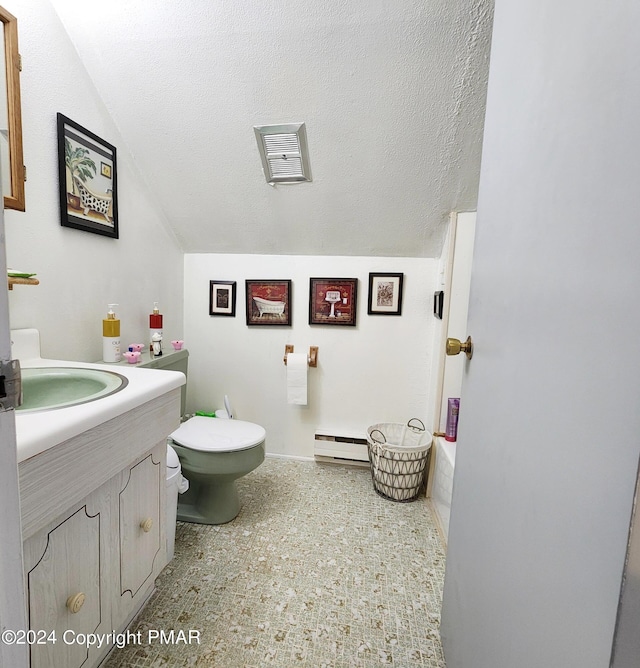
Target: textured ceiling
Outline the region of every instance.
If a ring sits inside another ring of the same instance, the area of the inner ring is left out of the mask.
[[[476,208],[492,17],[492,0],[319,0],[309,3],[286,0],[176,0],[168,3],[145,0],[51,0],[111,116],[185,252],[438,257],[449,211]],[[306,122],[313,182],[269,187],[263,175],[253,125]]]

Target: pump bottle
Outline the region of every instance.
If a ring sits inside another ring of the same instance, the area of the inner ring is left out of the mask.
[[[109,363],[116,363],[121,361],[120,321],[116,316],[113,307],[119,304],[108,304],[109,310],[106,319],[103,320],[103,361]]]

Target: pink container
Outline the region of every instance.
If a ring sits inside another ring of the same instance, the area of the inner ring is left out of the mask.
[[[180,350],[181,350],[184,344],[184,340],[175,340],[171,341],[171,343],[175,351]]]
[[[135,364],[139,362],[140,360],[141,353],[138,351],[128,351],[123,354],[129,364]]]

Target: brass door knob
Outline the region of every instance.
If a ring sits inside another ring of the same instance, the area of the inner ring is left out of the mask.
[[[464,352],[469,360],[472,358],[473,352],[473,344],[470,336],[468,336],[466,341],[464,342],[454,338],[447,338],[446,343],[446,354],[450,356],[458,355],[460,352]]]
[[[85,593],[80,592],[73,595],[69,596],[66,602],[66,606],[71,613],[74,614],[78,613],[82,607],[85,601]]]

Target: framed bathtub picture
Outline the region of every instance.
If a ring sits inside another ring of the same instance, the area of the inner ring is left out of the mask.
[[[58,112],[57,119],[58,161],[59,179],[59,196],[61,225],[117,239],[119,235],[118,220],[116,148],[90,131]]]
[[[309,312],[309,325],[339,325],[356,326],[358,278],[310,278]]]
[[[246,321],[248,326],[291,326],[291,305],[292,281],[288,279],[282,280],[246,280]]]
[[[368,312],[369,315],[401,315],[402,307],[403,273],[378,273],[369,273]]]
[[[236,281],[217,281],[211,280],[209,294],[209,316],[226,316],[235,317],[236,313]]]

